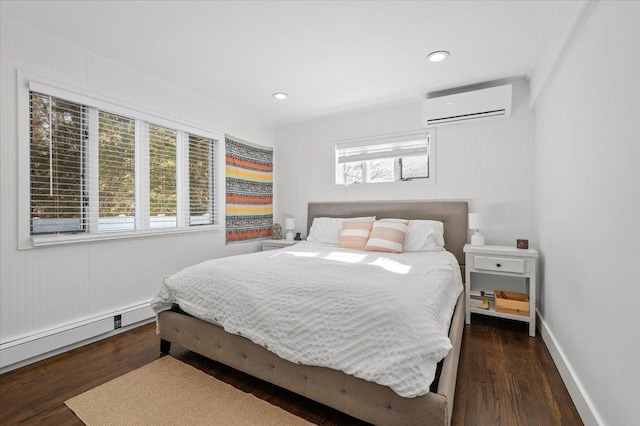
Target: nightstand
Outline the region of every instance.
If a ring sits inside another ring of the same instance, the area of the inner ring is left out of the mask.
[[[474,313],[515,320],[529,323],[529,335],[535,337],[536,305],[536,276],[538,253],[535,249],[522,249],[506,246],[473,246],[468,244],[464,246],[466,275],[465,279],[466,303],[466,323],[471,324],[471,313]],[[528,316],[495,311],[495,302],[490,300],[490,305],[488,310],[470,306],[470,292],[473,288],[472,274],[487,274],[525,278],[527,283],[527,294],[530,302]]]
[[[283,239],[279,240],[268,240],[263,242],[262,245],[262,251],[272,250],[279,249],[286,247],[291,246],[299,242],[295,240],[291,241],[285,240],[286,239]]]

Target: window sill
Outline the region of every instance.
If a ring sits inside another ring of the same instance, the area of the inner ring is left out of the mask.
[[[21,249],[70,244],[74,244],[90,242],[152,237],[167,236],[179,234],[211,232],[222,232],[224,226],[220,225],[200,225],[202,226],[185,227],[170,229],[153,229],[140,231],[115,232],[96,234],[88,234],[84,233],[76,234],[66,234],[46,235],[32,236],[30,239],[30,245],[26,247],[21,247]]]

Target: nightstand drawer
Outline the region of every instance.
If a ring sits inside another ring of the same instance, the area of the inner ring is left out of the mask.
[[[524,259],[517,259],[494,257],[474,256],[474,267],[477,269],[506,272],[517,273],[525,273],[525,263]]]

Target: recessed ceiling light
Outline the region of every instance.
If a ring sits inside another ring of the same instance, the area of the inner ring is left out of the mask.
[[[289,96],[285,93],[281,92],[277,92],[272,94],[273,97],[279,100],[283,100],[287,98]]]
[[[435,63],[443,61],[449,57],[450,53],[447,51],[435,51],[431,53],[428,56],[429,61]]]

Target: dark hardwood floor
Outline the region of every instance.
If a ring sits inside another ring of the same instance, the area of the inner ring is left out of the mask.
[[[454,406],[452,425],[582,425],[581,420],[542,339],[528,337],[526,324],[474,315],[471,325],[465,327]],[[0,377],[0,425],[29,424],[76,425],[82,424],[64,404],[65,400],[146,364],[160,357],[159,342],[153,323],[5,374]],[[358,425],[363,423],[334,410],[173,345],[171,355],[210,374],[216,378],[278,406],[313,423],[324,425]]]

